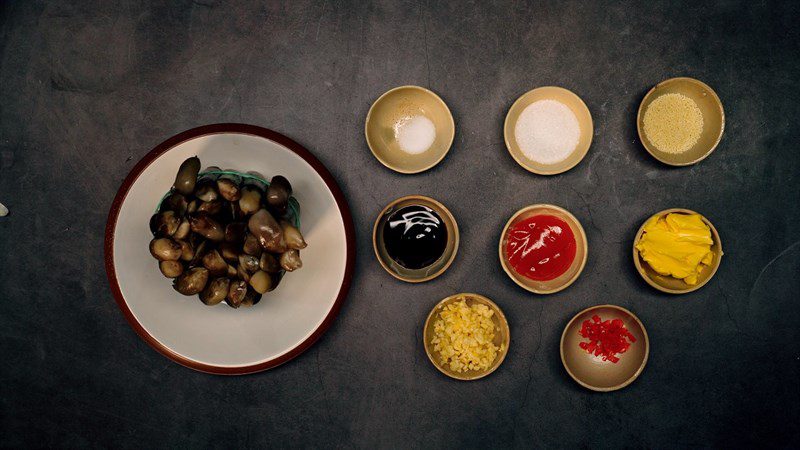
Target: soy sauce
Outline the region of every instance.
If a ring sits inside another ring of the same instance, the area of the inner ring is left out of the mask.
[[[410,205],[402,208],[391,214],[384,225],[383,236],[386,249],[390,257],[403,267],[410,269],[419,269],[429,266],[438,260],[444,252],[447,242],[447,229],[440,216],[430,208],[419,205]]]

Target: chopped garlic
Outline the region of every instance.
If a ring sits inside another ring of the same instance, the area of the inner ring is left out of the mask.
[[[469,370],[485,370],[489,369],[499,353],[505,350],[504,345],[497,346],[493,343],[495,336],[496,327],[492,319],[494,312],[484,304],[474,304],[469,307],[463,297],[458,301],[444,306],[437,319],[434,323],[434,336],[431,340],[434,351],[438,353],[442,363],[454,372],[465,372]]]

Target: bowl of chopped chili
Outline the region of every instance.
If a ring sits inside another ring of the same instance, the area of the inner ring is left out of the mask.
[[[566,326],[562,335],[560,347],[561,360],[568,374],[579,384],[588,389],[601,392],[607,392],[624,388],[634,381],[643,371],[649,355],[649,339],[644,326],[637,316],[625,308],[612,305],[598,305],[586,309],[574,316]]]

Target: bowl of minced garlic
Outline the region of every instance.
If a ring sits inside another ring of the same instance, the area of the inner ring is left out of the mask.
[[[637,270],[646,282],[657,289],[667,293],[676,294],[688,293],[698,289],[707,283],[717,271],[723,254],[721,241],[718,233],[710,221],[696,212],[685,209],[674,208],[662,211],[650,217],[640,228],[634,240],[633,257]]]
[[[482,295],[470,293],[462,293],[448,297],[441,301],[433,308],[425,322],[423,336],[425,350],[430,360],[436,368],[446,375],[459,380],[474,380],[487,376],[498,368],[507,354],[510,341],[510,334],[507,321],[503,313],[495,303]]]
[[[648,153],[663,163],[676,166],[682,166],[694,164],[709,156],[716,148],[720,141],[724,130],[725,120],[724,111],[720,100],[716,93],[706,84],[693,78],[681,77],[666,80],[653,87],[645,96],[640,105],[637,120],[637,127],[640,140]]]

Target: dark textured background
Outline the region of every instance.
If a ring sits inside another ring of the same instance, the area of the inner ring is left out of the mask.
[[[800,159],[798,123],[798,3],[731,1],[698,7],[695,1],[502,3],[498,2],[306,2],[236,5],[212,1],[51,2],[15,0],[0,2],[0,200],[12,210],[0,223],[0,444],[140,447],[169,446],[450,447],[665,447],[800,446],[800,294]],[[214,122],[246,122],[274,129],[304,144],[332,171],[349,200],[356,224],[358,257],[353,287],[337,322],[312,349],[281,368],[251,376],[228,378],[197,373],[161,357],[134,334],[115,305],[104,274],[102,243],[107,210],[124,176],[149,149],[182,130]],[[590,243],[589,262],[576,285],[548,298],[528,295],[503,274],[496,257],[497,236],[512,211],[538,201],[569,208],[584,224]],[[547,178],[528,174],[513,161],[502,144],[502,120],[511,103],[526,90],[543,85],[561,85],[582,96],[595,121],[594,142],[585,161],[566,174]],[[672,169],[650,158],[636,139],[635,111],[646,90],[663,79],[684,74],[710,83],[724,103],[728,123],[720,146],[710,158],[690,168]],[[402,83],[426,86],[440,94],[452,110],[458,128],[452,150],[439,166],[419,176],[402,176],[386,169],[369,154],[362,127],[369,105],[383,92]],[[582,389],[565,374],[557,346],[565,323],[580,309],[608,301],[637,312],[649,331],[653,351],[642,377],[622,391],[601,395]],[[721,232],[726,252],[718,275],[700,291],[676,298],[657,293],[638,278],[630,259],[631,238],[645,217],[667,207],[685,207],[704,213]],[[495,374],[481,381],[463,384],[443,377],[427,360],[420,341],[421,326],[432,305],[445,295],[472,290],[493,298],[507,314],[514,337],[507,360]],[[456,262],[440,279],[418,286],[397,282],[382,270],[371,251],[371,224],[381,207],[396,197],[419,192],[442,200],[458,218],[463,240]]]

